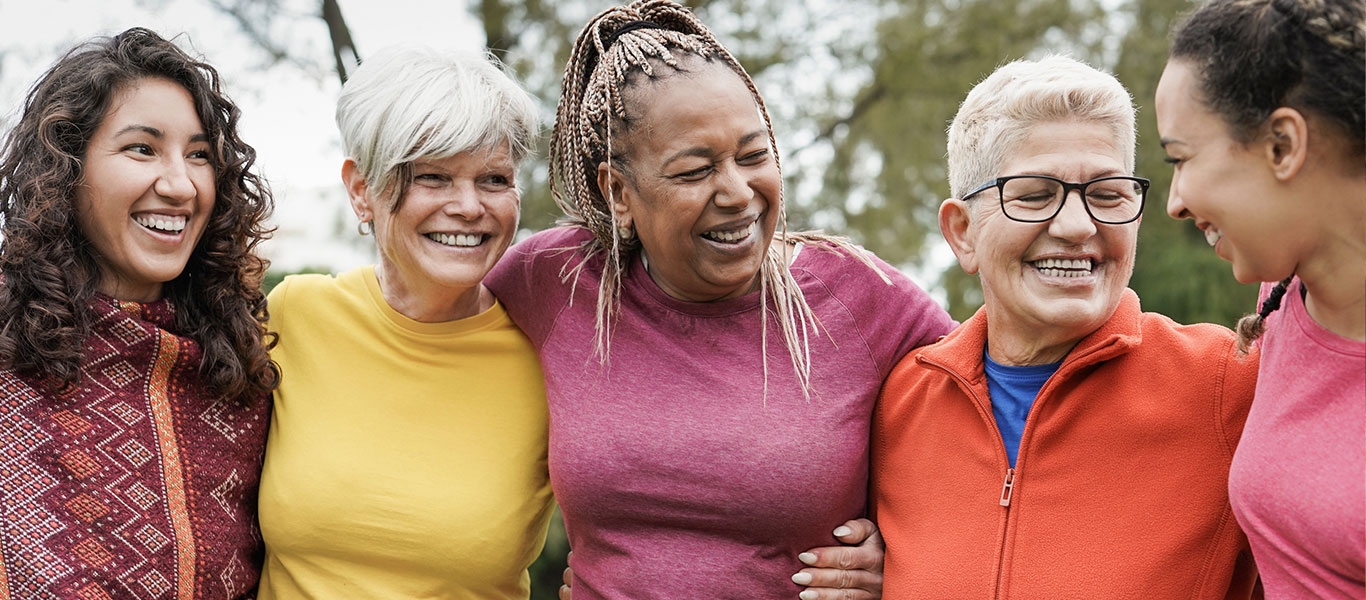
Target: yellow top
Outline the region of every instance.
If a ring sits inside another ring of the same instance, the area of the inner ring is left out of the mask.
[[[271,356],[281,367],[260,490],[260,522],[267,549],[259,597],[263,600],[279,598],[434,598],[525,599],[530,595],[527,569],[542,548],[552,505],[547,468],[547,412],[542,374],[533,347],[498,304],[477,316],[446,323],[419,323],[399,314],[383,300],[372,266],[337,276],[308,275],[287,277],[269,296],[270,328],[281,336]]]

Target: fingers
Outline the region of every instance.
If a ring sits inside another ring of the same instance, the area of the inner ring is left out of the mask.
[[[872,536],[878,535],[879,544],[881,539],[876,526],[871,520],[863,518],[847,521],[833,531],[834,536],[844,544],[857,545],[869,540]]]
[[[881,574],[885,551],[882,539],[873,523],[865,519],[846,522],[834,531],[836,538],[858,545],[837,546],[814,548],[798,555],[798,559],[805,564],[813,567],[852,570],[866,570]]]
[[[558,591],[558,596],[559,600],[571,600],[573,572],[572,568],[566,567],[562,575],[562,580],[563,584]],[[572,555],[572,550],[566,557],[567,561]]]
[[[881,598],[882,578],[880,574],[862,570],[829,569],[819,568],[805,568],[792,577],[792,582],[809,587],[798,595],[803,600],[849,599],[868,600]]]
[[[866,519],[856,519],[844,523],[832,532],[836,539],[848,545],[814,548],[798,555],[799,560],[808,566],[792,577],[793,583],[809,587],[798,595],[803,600],[875,600],[881,598],[883,561],[885,552],[883,540],[874,523]]]

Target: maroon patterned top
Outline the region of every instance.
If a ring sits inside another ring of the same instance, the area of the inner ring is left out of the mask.
[[[97,316],[87,343],[79,388],[64,394],[48,393],[30,378],[0,369],[0,600],[40,598],[80,599],[228,599],[253,597],[263,554],[256,518],[256,497],[270,406],[266,398],[247,407],[205,393],[199,373],[201,350],[196,341],[173,334],[173,309],[167,300],[144,304],[99,297],[91,303]]]

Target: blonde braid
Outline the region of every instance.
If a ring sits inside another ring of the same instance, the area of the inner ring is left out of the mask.
[[[781,165],[769,112],[752,79],[734,57],[688,9],[670,0],[643,0],[605,10],[592,19],[576,39],[568,61],[551,138],[549,154],[551,193],[570,223],[592,231],[594,237],[584,245],[585,259],[599,253],[606,254],[596,307],[596,352],[604,363],[610,354],[611,330],[619,309],[624,266],[640,251],[638,241],[619,238],[611,189],[600,190],[597,183],[597,164],[629,170],[629,166],[613,148],[613,125],[629,130],[632,126],[622,91],[632,85],[631,76],[638,70],[647,80],[668,75],[655,73],[660,64],[674,71],[679,69],[679,55],[693,55],[708,61],[716,56],[744,81],[763,117],[774,161],[781,178]],[[821,327],[787,265],[786,245],[804,243],[846,251],[876,271],[867,252],[839,238],[813,232],[792,234],[787,231],[785,203],[781,187],[777,201],[779,230],[760,265],[761,342],[764,376],[764,398],[767,394],[767,347],[768,297],[774,298],[773,308],[803,394],[810,397],[810,337]],[[579,274],[577,269],[561,275],[566,280]]]

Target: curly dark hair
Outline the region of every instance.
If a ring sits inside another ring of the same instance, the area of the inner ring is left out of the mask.
[[[242,403],[257,401],[276,387],[279,373],[267,354],[275,339],[266,333],[267,309],[260,285],[268,262],[255,253],[256,246],[273,231],[264,224],[274,205],[267,183],[252,171],[256,151],[238,137],[239,109],[221,91],[217,71],[148,29],[133,28],[112,37],[95,38],[75,47],[52,66],[27,94],[20,119],[0,148],[0,275],[0,366],[37,378],[56,390],[78,385],[84,344],[90,332],[90,302],[98,288],[100,273],[92,247],[76,222],[76,188],[83,183],[83,161],[88,145],[117,93],[139,80],[151,77],[170,79],[187,89],[210,142],[210,161],[214,168],[216,201],[203,234],[182,273],[162,287],[175,309],[177,331],[197,341],[204,351],[200,370],[212,392]]]

